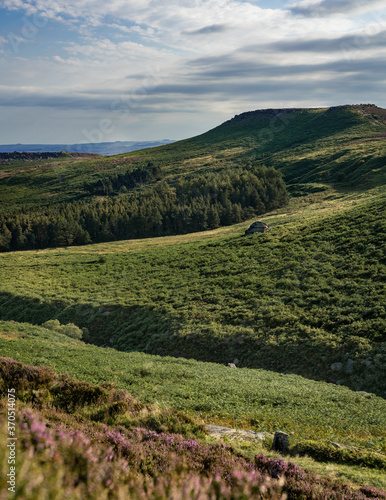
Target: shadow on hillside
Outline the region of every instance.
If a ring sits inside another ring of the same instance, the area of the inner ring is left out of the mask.
[[[168,338],[170,329],[173,319],[170,315],[164,314],[145,306],[134,306],[130,307],[113,305],[97,306],[90,304],[69,304],[60,301],[54,302],[42,302],[38,299],[20,297],[5,293],[0,293],[0,320],[24,322],[36,325],[41,325],[48,320],[57,319],[63,324],[72,323],[83,329],[87,329],[83,339],[87,342],[100,346],[112,347],[124,351],[148,351],[150,342],[161,337]]]
[[[63,302],[49,303],[29,298],[17,297],[2,292],[0,296],[0,319],[40,325],[51,319],[58,319],[62,324],[73,323],[83,329],[87,327],[89,334],[83,340],[94,345],[113,348],[122,351],[134,351],[163,356],[171,356],[221,364],[233,363],[237,357],[237,368],[254,368],[285,374],[297,374],[309,379],[347,386],[352,389],[374,393],[382,397],[386,397],[385,388],[382,381],[386,379],[385,353],[381,344],[374,344],[372,350],[364,352],[359,359],[360,347],[357,343],[360,339],[345,339],[334,338],[331,343],[327,337],[323,343],[319,337],[299,338],[295,341],[288,336],[273,344],[265,342],[263,338],[234,335],[225,335],[219,336],[202,325],[193,331],[180,331],[180,326],[175,318],[145,306],[94,306],[90,304],[75,304],[69,305]],[[347,356],[346,352],[351,352],[352,361]]]

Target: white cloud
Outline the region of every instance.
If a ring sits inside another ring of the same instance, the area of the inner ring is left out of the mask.
[[[20,0],[0,0],[1,5],[28,13],[34,11],[53,20],[30,41],[27,57],[23,51],[0,58],[0,70],[4,87],[0,88],[0,104],[6,109],[34,108],[46,121],[65,112],[68,125],[72,109],[74,122],[73,128],[63,140],[74,142],[73,132],[107,117],[116,122],[115,104],[129,111],[116,127],[136,134],[135,139],[158,138],[152,133],[146,136],[146,130],[158,130],[172,138],[179,138],[203,131],[234,114],[259,107],[308,105],[339,104],[346,100],[345,88],[350,88],[352,102],[371,100],[381,105],[383,78],[378,68],[384,68],[384,57],[382,53],[383,36],[378,26],[377,33],[362,31],[363,22],[353,15],[310,17],[311,12],[321,11],[333,13],[340,1],[325,0],[297,2],[290,10],[264,9],[250,2],[234,0],[110,0],[39,0],[27,2]],[[341,0],[340,5],[349,3],[348,12],[356,12],[364,7],[364,2]],[[62,38],[47,45],[44,37],[49,37],[58,25]],[[309,17],[293,16],[300,8]],[[163,123],[176,133],[164,133]],[[126,138],[117,133],[108,140]],[[0,46],[7,48],[2,38]],[[366,4],[376,5],[375,0]]]
[[[331,16],[337,14],[345,15],[346,16],[351,13],[358,13],[371,12],[377,9],[385,9],[385,4],[384,0],[308,0],[304,0],[291,5],[290,9],[292,13],[312,17],[318,17]]]

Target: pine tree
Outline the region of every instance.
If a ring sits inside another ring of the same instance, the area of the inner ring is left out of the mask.
[[[211,206],[208,211],[208,221],[207,223],[209,228],[212,229],[218,228],[220,225],[220,218],[218,210],[216,206]]]
[[[6,222],[4,222],[1,227],[0,236],[0,251],[6,251],[10,249],[10,246],[12,238],[12,234],[5,223]]]

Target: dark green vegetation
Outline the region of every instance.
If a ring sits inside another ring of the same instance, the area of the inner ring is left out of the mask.
[[[173,144],[109,158],[88,159],[65,156],[52,160],[7,162],[0,170],[0,187],[2,194],[0,226],[0,250],[11,250],[85,244],[94,242],[187,233],[236,223],[285,204],[288,199],[280,177],[267,167],[273,167],[282,173],[293,194],[303,194],[310,182],[336,183],[342,186],[369,187],[384,183],[386,111],[371,105],[323,109],[269,110],[245,113],[200,136]]]
[[[239,359],[240,365],[294,373],[321,380],[333,379],[356,389],[384,395],[385,387],[385,262],[384,258],[385,214],[384,196],[380,196],[373,201],[333,214],[321,215],[306,223],[283,217],[270,232],[241,238],[242,230],[228,237],[125,252],[107,248],[98,256],[98,246],[83,247],[79,250],[2,254],[0,312],[3,319],[41,323],[54,319],[89,329],[89,341],[127,351],[136,350],[224,363]],[[337,371],[331,371],[332,363],[343,363]]]
[[[16,215],[0,216],[0,250],[21,250],[25,249],[87,244],[87,243],[193,232],[235,223],[284,205],[288,202],[288,195],[279,173],[272,168],[246,166],[244,169],[225,169],[220,172],[197,175],[192,178],[179,180],[173,188],[166,182],[136,193],[103,199],[95,198],[87,202],[65,203],[50,206],[44,209],[24,210]],[[117,187],[120,193],[133,189],[137,185],[157,177],[161,169],[149,166],[86,185],[86,191],[112,193]]]

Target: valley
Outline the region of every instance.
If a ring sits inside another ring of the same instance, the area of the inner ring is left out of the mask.
[[[130,498],[168,498],[168,488],[204,475],[196,490],[207,496],[214,491],[215,469],[220,470],[218,498],[312,498],[385,498],[386,439],[385,238],[386,111],[371,105],[313,109],[267,110],[243,113],[202,135],[184,141],[107,158],[64,157],[36,161],[20,160],[1,163],[0,254],[0,343],[2,392],[15,381],[25,441],[38,459],[29,463],[23,485],[27,492],[33,471],[49,472],[49,446],[35,447],[31,421],[45,422],[42,442],[54,442],[63,477],[70,474],[72,460],[99,440],[114,449],[111,460],[137,475],[115,476],[113,465],[95,492],[85,479],[74,480],[68,490],[60,478],[35,491],[49,495],[57,480],[64,497],[116,498],[130,487]],[[273,435],[279,429],[290,436],[291,452],[283,456],[272,450],[271,436],[260,442],[238,440],[222,446],[207,433],[208,423]],[[82,432],[72,451],[51,431]],[[75,474],[102,475],[98,456]],[[243,235],[256,219],[268,224],[271,229],[263,234]],[[185,467],[169,466],[176,457],[167,443],[176,442],[177,456],[185,456]],[[271,476],[267,497],[257,473]],[[71,326],[66,337],[51,320]],[[20,460],[27,460],[24,449],[19,448]],[[68,387],[61,397],[55,387]],[[316,485],[322,481],[327,497]],[[243,471],[237,480],[231,471]]]

